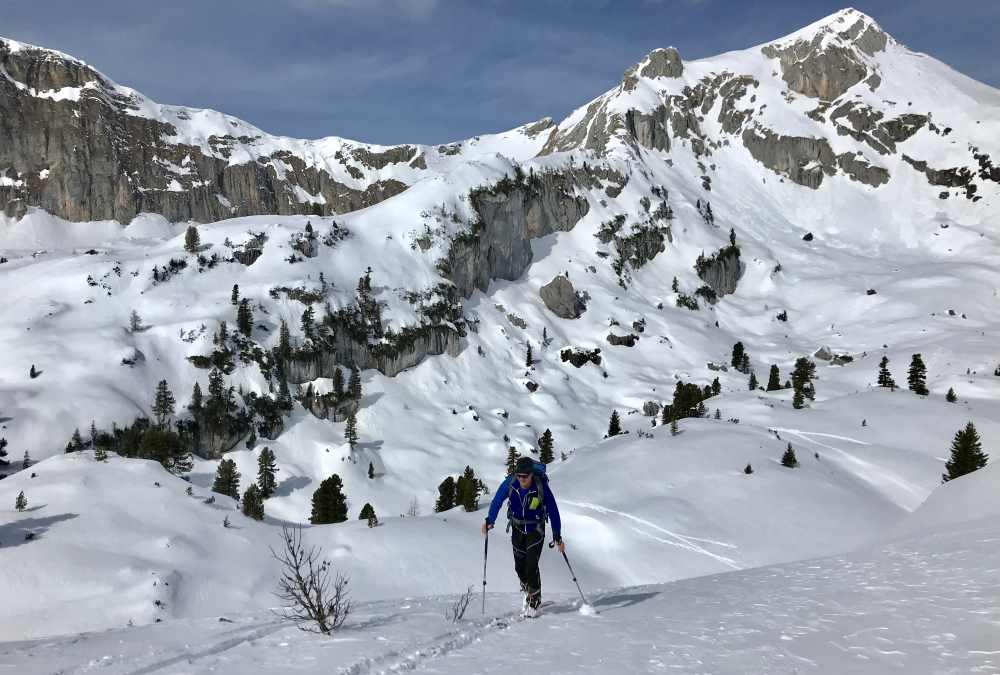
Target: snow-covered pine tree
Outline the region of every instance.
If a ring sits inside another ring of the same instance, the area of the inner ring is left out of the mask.
[[[338,474],[333,474],[322,482],[313,495],[312,502],[312,510],[310,520],[311,524],[327,524],[343,522],[347,520],[347,509],[346,498],[342,491],[343,484]]]
[[[517,460],[519,456],[515,446],[509,446],[506,462],[506,474],[510,475],[514,473]]]
[[[953,388],[950,387],[946,395],[946,402],[953,403],[957,402],[957,396]]]
[[[344,379],[342,371],[339,366],[335,366],[332,379],[333,392],[338,401],[344,396]]]
[[[258,472],[257,483],[262,499],[268,499],[273,495],[277,487],[276,478],[276,474],[279,470],[276,465],[276,458],[274,453],[269,447],[265,446],[261,450],[258,459]]]
[[[154,395],[154,400],[152,408],[152,412],[159,427],[164,428],[168,424],[170,416],[174,414],[175,410],[175,399],[169,388],[167,380],[163,379],[158,382]]]
[[[192,225],[189,225],[186,230],[185,235],[185,242],[184,247],[187,252],[192,254],[197,253],[200,247],[200,235],[196,226]]]
[[[790,442],[788,444],[786,450],[783,455],[781,461],[782,465],[789,468],[794,468],[798,466],[798,462],[793,448]]]
[[[721,392],[721,384],[718,377],[715,377],[711,383],[711,387],[712,395],[715,396],[719,395]]]
[[[455,495],[456,489],[454,477],[448,476],[438,486],[439,496],[435,504],[435,512],[443,512],[454,508],[455,504]]]
[[[748,388],[751,392],[758,388],[758,382],[756,377],[755,372],[751,371],[748,383]]]
[[[235,499],[239,499],[239,490],[240,474],[236,467],[234,460],[230,459],[224,459],[219,462],[215,479],[211,491],[221,494],[229,496]]]
[[[553,435],[548,427],[543,433],[538,442],[539,452],[539,461],[545,464],[551,464],[554,460],[554,452],[553,448],[554,444]]]
[[[530,368],[533,363],[533,356],[532,347],[530,342],[527,343],[526,352],[525,365]]]
[[[769,377],[766,389],[769,392],[779,390],[783,387],[780,382],[780,372],[777,365],[771,365],[770,368]]]
[[[240,300],[238,305],[236,322],[238,331],[245,336],[251,337],[253,328],[253,311],[248,299],[245,298]]]
[[[980,469],[987,465],[988,455],[982,451],[981,439],[973,423],[970,421],[965,427],[957,432],[952,442],[950,459],[946,464],[947,473],[942,474],[942,482],[946,482]]]
[[[607,437],[619,435],[621,431],[620,419],[617,410],[613,410],[609,422]]]
[[[27,507],[27,500],[25,496],[23,491],[20,491],[17,496],[15,500],[15,510],[19,512],[23,512]]]
[[[307,305],[306,309],[303,312],[300,322],[303,333],[307,338],[312,339],[314,338],[313,330],[314,332],[315,313],[311,305]]]
[[[893,389],[897,386],[891,373],[888,367],[889,361],[888,357],[884,355],[880,361],[877,382],[878,386]]]
[[[736,342],[732,350],[731,365],[732,367],[738,370],[742,368],[745,354],[745,349],[742,342]]]
[[[748,475],[753,474],[753,470],[751,465],[748,461],[748,463],[744,469],[744,473]]]
[[[802,409],[804,406],[804,400],[805,398],[801,389],[795,389],[794,392],[792,403],[794,409]]]
[[[22,462],[22,469],[26,469],[33,465],[33,463],[30,457],[28,449],[25,451]]]
[[[201,412],[203,403],[203,395],[199,383],[196,381],[193,387],[192,394],[188,409],[192,414],[196,416]]]
[[[352,452],[355,450],[358,440],[358,431],[356,413],[352,410],[348,415],[346,420],[344,436],[347,441]]]
[[[138,312],[134,309],[130,312],[129,327],[130,332],[135,333],[139,332],[142,328],[142,321],[140,316]]]
[[[245,516],[258,520],[263,520],[264,516],[264,502],[259,487],[254,483],[251,484],[244,493],[241,505],[242,511]]]
[[[370,522],[373,517],[375,517],[375,512],[373,507],[370,503],[366,502],[362,508],[359,515],[359,520],[365,520]],[[369,528],[373,525],[369,524]],[[377,524],[377,517],[375,521]]]
[[[231,295],[231,304],[236,307],[240,301],[240,296],[238,284],[234,284],[232,288]]]
[[[926,384],[926,367],[922,359],[921,354],[917,353],[912,356],[911,364],[908,371],[908,385],[910,390],[919,395],[924,396],[929,394]]]
[[[351,398],[360,399],[362,395],[362,386],[360,372],[357,366],[352,366],[348,386],[348,392]]]
[[[277,350],[278,358],[282,360],[287,360],[291,358],[292,354],[290,331],[286,321],[282,319],[279,330],[279,342]]]

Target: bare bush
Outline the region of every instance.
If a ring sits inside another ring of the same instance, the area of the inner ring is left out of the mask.
[[[469,586],[466,591],[455,599],[452,605],[445,610],[445,618],[449,621],[456,623],[462,620],[471,600],[473,593],[473,587]]]
[[[282,565],[282,571],[275,594],[285,605],[285,617],[294,620],[300,629],[309,632],[328,634],[342,626],[352,608],[347,589],[348,578],[339,572],[335,573],[331,582],[331,567],[329,562],[322,559],[322,552],[316,547],[306,548],[302,541],[301,527],[290,528],[286,526],[282,528],[283,550],[278,553],[271,549],[272,556]]]
[[[407,510],[406,515],[410,517],[416,517],[420,515],[420,508],[418,500],[416,496],[414,496],[411,501],[409,505]]]

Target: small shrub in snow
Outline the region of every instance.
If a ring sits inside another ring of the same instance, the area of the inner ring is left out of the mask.
[[[271,549],[272,556],[281,564],[281,575],[278,581],[278,589],[275,594],[285,605],[284,617],[295,621],[302,631],[328,634],[342,626],[352,609],[347,590],[348,578],[339,572],[330,577],[332,570],[329,562],[322,559],[322,552],[314,547],[306,548],[302,542],[301,528],[282,527],[283,548],[277,552]]]
[[[473,592],[473,587],[469,586],[464,592],[457,597],[450,607],[446,608],[445,613],[446,620],[456,623],[463,619],[471,600]]]

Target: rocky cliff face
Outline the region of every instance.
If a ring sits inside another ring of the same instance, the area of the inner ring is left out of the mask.
[[[403,191],[408,186],[398,179],[376,177],[380,169],[415,158],[418,149],[409,145],[382,150],[360,147],[338,151],[330,161],[339,169],[334,173],[327,162],[316,162],[313,152],[296,154],[254,127],[217,113],[159,106],[110,81],[86,64],[59,53],[0,39],[0,177],[0,208],[13,218],[23,214],[27,206],[36,206],[71,221],[113,219],[125,223],[141,212],[158,213],[173,221],[191,220],[209,222],[233,216],[260,214],[336,214],[368,206]]]
[[[462,296],[469,297],[475,289],[486,291],[492,279],[515,280],[521,276],[532,259],[530,240],[553,232],[570,230],[590,209],[586,199],[575,194],[575,186],[582,180],[586,180],[585,173],[568,171],[524,175],[520,174],[514,179],[504,179],[492,187],[474,191],[469,199],[479,219],[469,232],[461,234],[453,240],[443,264],[443,272],[456,286]]]

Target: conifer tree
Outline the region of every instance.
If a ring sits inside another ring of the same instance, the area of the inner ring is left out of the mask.
[[[952,442],[950,459],[946,464],[947,473],[942,474],[942,482],[946,482],[980,469],[987,465],[988,455],[982,451],[982,444],[978,433],[971,420],[965,427],[957,432]]]
[[[751,371],[748,383],[748,388],[751,392],[758,388],[758,382],[756,377],[755,372]]]
[[[883,356],[880,362],[877,380],[878,386],[893,389],[897,386],[891,373],[888,368],[889,360],[887,356]]]
[[[795,389],[794,392],[792,403],[794,409],[802,409],[804,406],[804,397],[803,393],[801,389]]]
[[[731,246],[735,247],[736,243],[736,239],[735,232],[734,228],[731,228],[729,236],[730,244]]]
[[[338,400],[342,398],[344,394],[344,380],[342,371],[339,366],[335,366],[332,379],[333,392]]]
[[[922,359],[921,354],[913,354],[908,374],[908,381],[909,389],[918,395],[925,396],[929,394],[926,384],[926,367]]]
[[[23,512],[27,507],[27,500],[25,496],[23,491],[20,491],[17,496],[15,500],[15,509],[19,512]]]
[[[353,452],[358,442],[358,432],[356,415],[354,411],[351,411],[347,416],[345,428],[345,438],[349,445],[350,450]]]
[[[237,312],[237,328],[242,335],[249,337],[252,335],[253,325],[253,312],[248,299],[245,298],[239,301]]]
[[[134,333],[139,332],[142,328],[142,321],[140,316],[137,311],[133,309],[130,314],[129,325],[130,332]]]
[[[362,386],[360,372],[357,366],[352,366],[348,386],[348,392],[351,398],[360,399],[362,395]]]
[[[235,499],[239,499],[239,490],[240,474],[237,469],[234,460],[230,459],[224,459],[220,461],[212,488],[213,492],[229,496]]]
[[[192,254],[197,253],[200,247],[200,235],[196,226],[192,225],[189,225],[186,230],[185,235],[185,242],[184,247],[187,252]]]
[[[789,468],[794,468],[798,466],[798,462],[793,448],[790,442],[788,443],[787,448],[782,457],[781,462],[782,465]]]
[[[263,497],[258,486],[252,483],[243,494],[243,498],[241,504],[243,514],[248,517],[258,520],[264,520],[264,504]]]
[[[26,469],[33,465],[33,463],[29,455],[29,451],[25,450],[22,462],[22,469]]]
[[[449,476],[444,479],[439,486],[439,496],[435,504],[435,512],[443,512],[454,508],[455,504],[455,495],[456,489],[454,477]]]
[[[167,381],[165,379],[158,382],[154,396],[154,402],[152,407],[152,411],[158,426],[162,428],[166,426],[170,417],[175,411],[175,400],[173,395],[170,391]]]
[[[670,430],[671,436],[677,436],[679,433],[679,429],[678,422],[677,418],[672,418],[670,424]]]
[[[742,342],[737,342],[734,346],[732,352],[731,364],[733,368],[740,370],[743,364],[745,355],[745,349]]]
[[[314,338],[313,332],[315,317],[314,311],[311,305],[308,305],[304,311],[301,318],[301,326],[303,333],[307,338],[312,339]]]
[[[793,388],[800,389],[807,383],[811,381],[815,376],[816,364],[805,357],[801,357],[796,360],[791,377],[792,384]]]
[[[721,392],[721,384],[718,377],[715,377],[711,383],[711,387],[712,395],[715,396],[719,395]]]
[[[674,293],[679,293],[679,284],[678,280],[676,276],[674,276],[672,282],[671,288]]]
[[[72,447],[73,452],[79,452],[85,447],[82,438],[82,436],[78,428],[75,428],[71,441]]]
[[[282,319],[279,331],[278,355],[279,359],[286,360],[290,359],[292,355],[290,332],[286,321]]]
[[[370,461],[368,469],[368,475],[369,479],[374,479],[375,477],[375,471],[373,463]]]
[[[90,428],[90,446],[95,448],[98,432],[96,426],[96,420],[92,420]]]
[[[473,470],[470,466],[467,465],[463,473],[456,482],[456,504],[462,506],[466,512],[472,512],[479,508],[479,504],[478,499],[481,492],[485,491],[485,486],[481,481],[477,479]]]
[[[554,443],[553,436],[549,428],[547,428],[541,437],[538,442],[539,448],[539,461],[545,464],[551,464],[554,460],[554,451],[553,447]]]
[[[359,515],[359,520],[364,520],[368,521],[369,527],[372,527],[378,523],[373,506],[369,503],[366,502],[362,508]],[[371,522],[374,518],[374,524]]]
[[[714,419],[716,420],[720,420],[721,418],[721,413],[720,409],[716,408],[714,415]]]
[[[240,301],[239,288],[237,284],[234,284],[232,288],[231,297],[231,304],[234,306],[238,305]]]
[[[319,488],[314,492],[312,500],[312,511],[310,519],[311,524],[326,524],[343,522],[347,520],[347,509],[346,498],[342,491],[343,484],[338,474],[334,474],[322,482]]]
[[[779,390],[782,388],[780,381],[780,373],[777,365],[771,365],[769,375],[769,377],[766,389],[769,392]]]
[[[279,470],[276,464],[276,458],[274,453],[268,446],[262,448],[258,458],[258,471],[257,484],[262,499],[268,499],[273,495],[277,487],[276,478],[276,474]]]
[[[519,454],[514,446],[509,446],[506,462],[506,474],[511,476],[515,471],[516,463],[519,457]]]
[[[533,363],[533,356],[531,344],[529,341],[527,344],[526,353],[525,365],[530,368]]]
[[[203,395],[199,383],[195,382],[192,392],[191,400],[188,406],[189,411],[196,416],[201,412],[203,404]]]
[[[37,378],[40,374],[37,370],[35,364],[31,364],[29,371],[29,376],[32,380],[33,379]]]
[[[6,438],[0,438],[0,467],[9,466],[9,461],[5,459],[8,455],[8,453],[5,448],[7,447],[8,443]]]
[[[748,461],[748,463],[744,469],[744,473],[748,475],[749,475],[753,474],[753,470],[751,465]]]
[[[621,431],[620,419],[617,410],[613,410],[609,422],[609,426],[607,436],[608,437],[619,435]]]
[[[277,399],[277,403],[280,408],[286,412],[290,412],[294,406],[293,400],[289,389],[287,381],[283,376],[279,376],[279,390]]]
[[[957,402],[957,396],[953,388],[950,387],[946,395],[946,402],[953,403]]]

